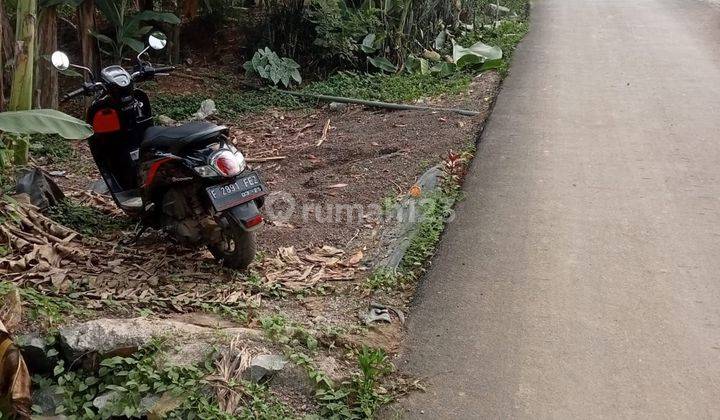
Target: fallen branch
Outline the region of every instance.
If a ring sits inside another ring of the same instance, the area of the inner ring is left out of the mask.
[[[270,156],[272,157],[256,158],[246,158],[246,162],[253,163],[259,163],[263,162],[272,161],[282,160],[287,158],[287,156]]]
[[[381,108],[401,110],[435,111],[440,112],[451,112],[466,116],[476,116],[480,114],[478,111],[474,111],[454,108],[449,108],[435,107],[412,105],[392,103],[377,101],[373,101],[351,98],[307,93],[295,92],[277,89],[279,92],[294,96],[300,97],[311,98],[331,102],[335,102],[355,104]]]

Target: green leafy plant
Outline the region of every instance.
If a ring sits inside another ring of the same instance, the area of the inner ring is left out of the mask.
[[[248,74],[255,75],[263,79],[271,81],[273,85],[277,85],[281,82],[287,89],[291,86],[293,81],[299,84],[302,80],[299,70],[299,66],[294,60],[286,57],[282,58],[266,47],[257,51],[251,60],[245,63],[244,67]]]
[[[357,362],[360,371],[352,376],[351,380],[344,383],[339,388],[326,387],[319,389],[316,394],[316,399],[320,405],[320,417],[336,419],[369,419],[374,418],[375,413],[379,407],[392,401],[392,397],[380,385],[380,379],[394,370],[386,353],[382,350],[364,346],[357,354]]]
[[[94,31],[93,35],[108,49],[102,48],[101,50],[112,57],[115,61],[120,62],[127,47],[139,53],[146,47],[141,39],[152,30],[152,26],[145,24],[149,22],[159,22],[171,24],[180,24],[180,19],[172,13],[147,10],[135,13],[132,12],[134,2],[129,0],[96,0],[96,5],[103,15],[113,27],[114,33],[113,38]]]
[[[89,235],[96,235],[120,230],[127,229],[132,225],[132,221],[127,218],[110,217],[107,215],[92,207],[84,206],[67,199],[62,201],[57,205],[50,208],[50,217],[58,222],[75,230],[81,233]]]
[[[358,60],[359,53],[370,54],[374,53],[381,49],[386,36],[381,30],[380,10],[375,8],[368,3],[358,8],[349,7],[344,0],[313,0],[306,13],[308,20],[315,25],[316,36],[313,43],[319,51],[319,57],[328,62],[339,62],[346,66],[356,67],[363,62]]]
[[[366,285],[370,290],[387,289],[394,289],[401,281],[402,277],[401,273],[389,268],[383,267],[377,269],[370,275],[366,281]]]
[[[92,135],[92,130],[89,125],[78,119],[58,111],[49,109],[28,110],[5,112],[0,113],[0,132],[12,133],[13,135],[0,137],[0,169],[10,166],[11,160],[9,156],[13,155],[14,162],[21,165],[26,163],[29,146],[28,134],[57,134],[64,138],[73,139],[82,139]]]

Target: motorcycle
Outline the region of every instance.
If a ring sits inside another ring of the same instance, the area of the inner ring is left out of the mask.
[[[190,245],[205,245],[215,258],[227,267],[244,270],[253,260],[256,250],[255,232],[263,223],[261,209],[268,191],[259,174],[248,167],[243,155],[229,140],[227,127],[203,121],[190,122],[179,126],[167,127],[154,125],[149,96],[134,85],[174,71],[174,67],[156,67],[141,58],[151,49],[162,50],[168,41],[162,32],[152,32],[147,40],[146,47],[136,58],[134,67],[129,71],[119,65],[111,65],[101,70],[97,79],[91,69],[71,63],[67,55],[59,50],[52,54],[51,61],[56,70],[64,71],[72,67],[90,73],[90,78],[80,88],[63,96],[63,101],[82,96],[93,98],[85,116],[95,132],[88,140],[91,154],[117,206],[130,216],[139,219],[143,227],[138,237],[146,227],[162,228],[169,231],[178,241]]]

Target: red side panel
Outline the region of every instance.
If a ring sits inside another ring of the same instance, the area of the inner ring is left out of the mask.
[[[152,163],[147,173],[145,182],[144,183],[144,187],[147,187],[151,185],[158,171],[163,164],[174,159],[172,158],[162,158]]]
[[[121,127],[119,115],[115,109],[109,108],[105,108],[97,111],[94,115],[92,125],[95,133],[107,133],[119,131]]]

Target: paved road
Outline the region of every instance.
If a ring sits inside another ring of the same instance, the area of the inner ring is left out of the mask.
[[[503,88],[467,180],[468,199],[459,206],[459,220],[450,225],[431,270],[421,288],[409,324],[408,353],[400,365],[409,372],[429,378],[428,394],[416,394],[404,403],[408,418],[720,418],[720,9],[695,0],[535,0],[531,32],[517,52],[511,74]]]

